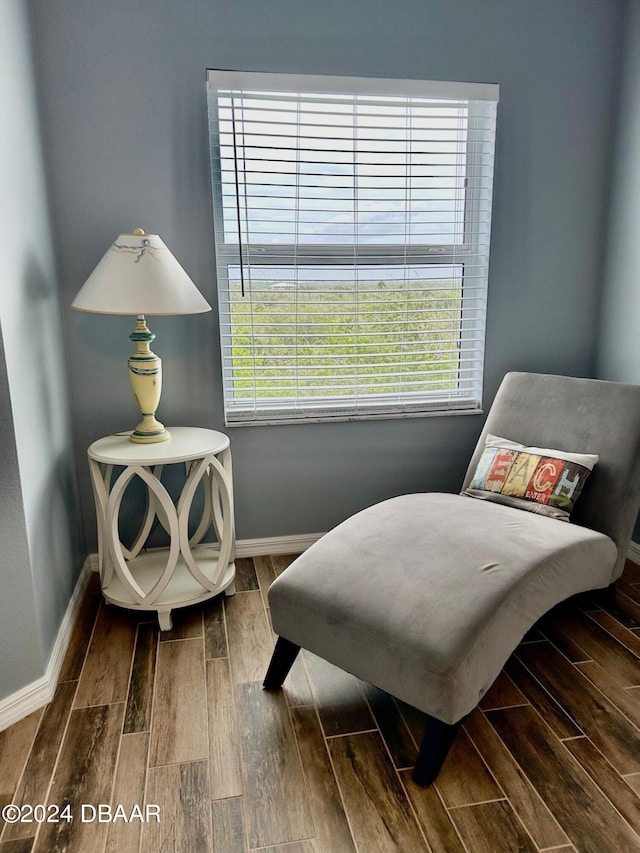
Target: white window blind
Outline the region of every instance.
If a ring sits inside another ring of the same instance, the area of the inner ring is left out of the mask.
[[[214,216],[226,423],[230,424],[398,416],[451,411],[478,411],[481,406],[496,112],[497,85],[279,75],[209,71],[208,86]]]

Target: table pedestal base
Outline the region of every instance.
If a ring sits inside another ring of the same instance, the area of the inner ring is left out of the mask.
[[[148,612],[157,611],[160,630],[170,630],[172,626],[171,611],[176,608],[194,605],[224,592],[226,596],[235,595],[235,563],[229,563],[221,580],[214,590],[206,590],[192,576],[183,560],[179,559],[172,577],[164,591],[152,604],[138,604],[118,576],[114,574],[109,585],[102,590],[105,600],[112,604],[129,609]],[[154,585],[160,569],[166,563],[167,549],[158,549],[145,552],[130,561],[129,567],[135,574],[138,583],[145,593]],[[204,574],[212,574],[218,559],[219,550],[213,546],[202,545],[193,549],[193,554]]]

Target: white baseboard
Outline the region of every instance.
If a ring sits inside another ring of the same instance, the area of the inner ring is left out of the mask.
[[[0,732],[52,700],[64,658],[92,568],[92,560],[91,556],[86,559],[59,629],[50,655],[45,674],[40,678],[0,701]]]
[[[307,534],[239,540],[236,543],[236,556],[245,557],[290,554],[300,554],[321,538],[325,534],[317,533],[315,534]]]
[[[629,559],[638,564],[640,564],[640,544],[639,544],[631,540],[627,553]]]
[[[307,550],[310,546],[321,538],[325,534],[318,533],[314,534],[306,534],[238,540],[236,542],[236,557],[244,557],[290,554],[297,554]],[[91,571],[98,571],[98,558],[96,553],[88,555],[87,561],[91,566]]]

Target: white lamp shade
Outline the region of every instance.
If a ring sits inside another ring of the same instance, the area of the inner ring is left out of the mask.
[[[171,315],[207,312],[211,307],[158,235],[146,234],[139,229],[134,233],[122,233],[107,251],[73,301],[72,306],[76,310],[100,313],[132,315]]]

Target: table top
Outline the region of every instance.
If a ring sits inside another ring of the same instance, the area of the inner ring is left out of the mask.
[[[106,436],[92,443],[88,450],[89,458],[98,462],[117,465],[151,465],[176,463],[201,458],[207,455],[219,453],[229,447],[230,441],[228,436],[218,431],[194,427],[172,427],[168,429],[172,437],[165,441],[147,444],[134,443],[129,440],[130,432]]]

